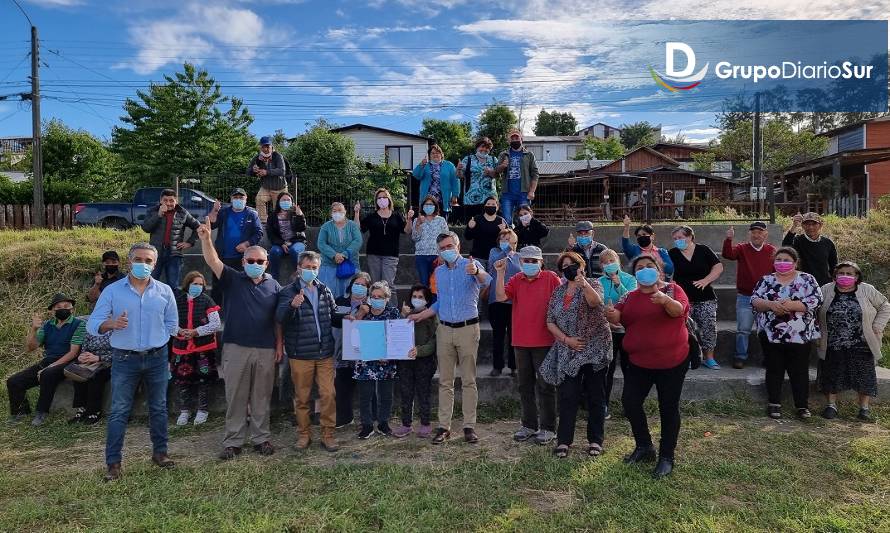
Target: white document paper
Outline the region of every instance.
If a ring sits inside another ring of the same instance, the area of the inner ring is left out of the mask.
[[[391,359],[410,359],[408,353],[415,347],[414,324],[412,321],[406,319],[386,320],[386,339],[387,357]]]

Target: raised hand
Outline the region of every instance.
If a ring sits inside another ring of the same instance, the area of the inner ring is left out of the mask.
[[[407,213],[407,217],[409,220],[413,219],[415,215],[415,210],[414,212],[413,208],[409,207],[409,209]]]
[[[112,323],[111,328],[115,330],[122,330],[128,328],[128,323],[127,312],[125,311],[115,319]]]
[[[605,308],[605,314],[608,320],[614,323],[618,321],[620,314],[618,310],[612,304],[608,304]]]
[[[215,200],[212,209],[213,214],[214,213],[218,213],[221,207],[221,204],[219,200]]]
[[[476,223],[475,217],[472,217],[468,223],[468,228],[475,228],[477,224]]]
[[[299,308],[305,300],[305,297],[301,289],[301,291],[296,294],[292,300],[290,304],[292,308]]]
[[[359,201],[357,201],[354,206],[354,213],[358,214],[361,210],[361,205]]]
[[[466,273],[472,276],[475,276],[479,273],[479,269],[474,260],[472,256],[468,256],[469,261],[465,269]]]
[[[425,156],[424,156],[421,162],[421,166],[424,166],[428,164],[428,158]]]
[[[206,244],[211,242],[211,237],[212,231],[210,222],[209,217],[205,217],[205,221],[198,226],[197,233],[199,238],[202,242]]]
[[[803,215],[799,212],[793,216],[792,219],[792,229],[796,229],[800,227],[801,227],[802,223]]]
[[[403,317],[407,317],[410,313],[412,309],[407,303],[403,303],[403,305],[401,311]]]
[[[569,248],[573,248],[576,244],[576,239],[573,233],[570,233],[567,242]]]
[[[507,264],[507,260],[506,258],[502,258],[494,263],[494,265],[496,272],[500,273],[504,273],[506,270]]]
[[[503,231],[507,226],[506,227],[506,222],[501,222],[498,226],[499,229]]]
[[[94,283],[95,285],[99,285],[103,282],[102,272],[97,272],[94,276]]]
[[[734,239],[735,233],[734,227],[730,227],[727,231],[726,234],[726,238],[730,239],[730,240]]]
[[[626,214],[625,215],[623,218],[623,224],[625,228],[629,228],[631,221],[630,217]]]
[[[159,216],[161,216],[165,214],[168,210],[166,205],[162,203],[160,204],[159,205],[158,212]]]
[[[295,204],[293,208],[294,209],[294,213],[297,215],[303,216],[304,214],[299,204]]]
[[[39,313],[34,313],[32,316],[32,320],[31,325],[32,329],[40,329],[43,325],[44,322],[43,319]]]

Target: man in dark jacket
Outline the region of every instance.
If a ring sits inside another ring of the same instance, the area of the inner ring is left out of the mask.
[[[277,208],[277,200],[280,193],[287,191],[286,173],[286,164],[283,156],[275,150],[270,137],[264,135],[260,140],[260,151],[250,162],[247,169],[247,177],[260,177],[261,185],[256,196],[256,206],[261,222],[266,223],[269,210],[268,204],[272,203],[272,212]]]
[[[577,236],[570,234],[568,242],[569,246],[568,250],[575,252],[582,256],[585,261],[585,275],[589,278],[599,277],[603,275],[600,259],[600,254],[608,248],[604,245],[594,240],[594,227],[591,221],[580,221],[576,223],[575,231]]]
[[[247,195],[243,188],[235,188],[231,194],[231,204],[221,209],[218,202],[214,206],[208,217],[212,228],[217,230],[214,246],[219,257],[225,265],[238,270],[243,270],[242,263],[243,254],[249,247],[258,245],[264,235],[264,231],[256,210],[246,205]],[[222,302],[222,293],[218,283],[213,283],[211,298],[217,302]]]
[[[150,234],[149,243],[158,250],[158,256],[157,263],[152,272],[152,276],[160,282],[162,273],[166,276],[166,283],[173,287],[178,287],[181,269],[183,251],[193,246],[197,238],[198,221],[184,208],[177,201],[176,192],[171,189],[164,189],[161,194],[160,201],[157,206],[151,206],[147,211],[142,226],[142,230]],[[189,237],[185,238],[185,228],[191,229]]]
[[[311,442],[311,424],[310,420],[311,394],[313,384],[317,384],[320,405],[321,443],[323,448],[332,452],[339,448],[334,436],[336,411],[334,381],[335,370],[334,359],[334,341],[332,333],[332,323],[336,315],[336,307],[331,290],[317,279],[321,258],[317,252],[301,252],[299,266],[299,278],[279,292],[276,319],[283,331],[285,352],[289,359],[292,381],[295,387],[295,408],[298,427],[297,449],[307,449]]]

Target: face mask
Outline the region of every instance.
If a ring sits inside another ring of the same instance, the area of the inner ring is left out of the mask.
[[[524,224],[528,224],[532,218],[532,214],[524,214],[526,215],[521,215],[519,218],[522,223]]]
[[[290,201],[284,200],[278,203],[280,204],[281,209],[286,210],[290,210],[293,205],[294,204]]]
[[[352,286],[351,291],[352,296],[360,298],[364,298],[367,295],[368,289],[366,286],[359,284],[354,283]]]
[[[786,273],[792,271],[794,268],[794,263],[790,261],[774,261],[774,267],[776,272],[781,273]]]
[[[246,205],[246,200],[244,199],[232,199],[231,202],[232,208],[236,211],[241,211],[245,209]]]
[[[568,280],[574,280],[580,268],[578,264],[573,263],[568,266],[564,267],[561,271],[564,277]]]
[[[301,278],[304,282],[308,284],[313,282],[317,278],[318,272],[315,270],[306,268],[302,268],[300,274]]]
[[[610,263],[602,266],[605,273],[610,275],[613,274],[617,273],[620,269],[620,265],[617,263]]]
[[[258,279],[264,274],[265,270],[265,265],[253,264],[247,264],[243,267],[245,272],[251,279]]]
[[[60,321],[65,321],[70,317],[72,313],[72,309],[57,309],[54,313],[55,318]]]
[[[388,300],[381,298],[369,298],[368,302],[369,302],[370,307],[376,310],[380,310],[385,308],[386,302]]]
[[[676,239],[674,242],[675,247],[681,251],[686,249],[688,244],[687,240],[685,239]]]
[[[649,247],[652,243],[651,236],[648,236],[642,235],[637,237],[637,242],[640,247],[645,248]]]
[[[541,270],[541,265],[538,263],[522,263],[521,266],[522,271],[525,275],[529,277],[533,277],[537,275]]]
[[[592,242],[592,237],[588,235],[584,235],[582,236],[578,236],[576,240],[577,243],[582,246],[589,246]]]
[[[152,265],[144,263],[133,263],[131,266],[131,274],[138,279],[143,280],[149,278],[153,269]]]
[[[497,213],[497,209],[499,209],[495,206],[485,206],[484,209],[484,213],[488,215],[494,215]]]
[[[515,150],[519,150],[520,149],[522,145],[521,141],[511,141],[510,143],[510,147]]]
[[[377,206],[381,209],[386,209],[389,205],[389,199],[384,197],[380,197],[382,198],[377,198],[376,202]]]
[[[333,212],[331,216],[333,221],[338,222],[342,222],[345,218],[345,214],[341,212]]]
[[[424,206],[423,204],[423,212],[427,215],[432,215],[435,213],[436,207],[433,205],[429,204],[425,204]]]
[[[477,157],[481,159],[483,159],[487,158],[489,152],[478,150],[476,152]]]
[[[118,273],[119,269],[119,265],[105,265],[104,269],[106,273],[106,274],[111,275]]]
[[[511,247],[509,242],[505,241],[500,241],[499,243],[499,247],[502,251],[506,253],[506,252],[510,251]]]
[[[189,296],[195,298],[203,293],[204,287],[203,285],[195,284],[190,284],[188,292]]]
[[[421,298],[412,298],[411,303],[414,309],[419,310],[423,309],[426,307],[427,303],[425,299]]]
[[[658,278],[658,269],[651,267],[646,267],[641,269],[636,272],[636,278],[640,285],[647,286],[652,286],[657,282]]]
[[[837,285],[843,288],[848,288],[853,286],[856,282],[856,276],[846,275],[838,275],[836,278]]]
[[[458,250],[450,249],[440,251],[440,255],[441,259],[447,263],[453,263],[458,259],[459,255],[457,251]]]

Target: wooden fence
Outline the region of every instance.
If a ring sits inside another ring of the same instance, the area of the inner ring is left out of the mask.
[[[32,208],[30,205],[8,205],[0,204],[0,230],[25,230],[34,228]],[[55,230],[68,229],[72,228],[74,216],[74,209],[72,205],[64,204],[51,204],[45,206],[46,214],[45,213],[46,228]]]

